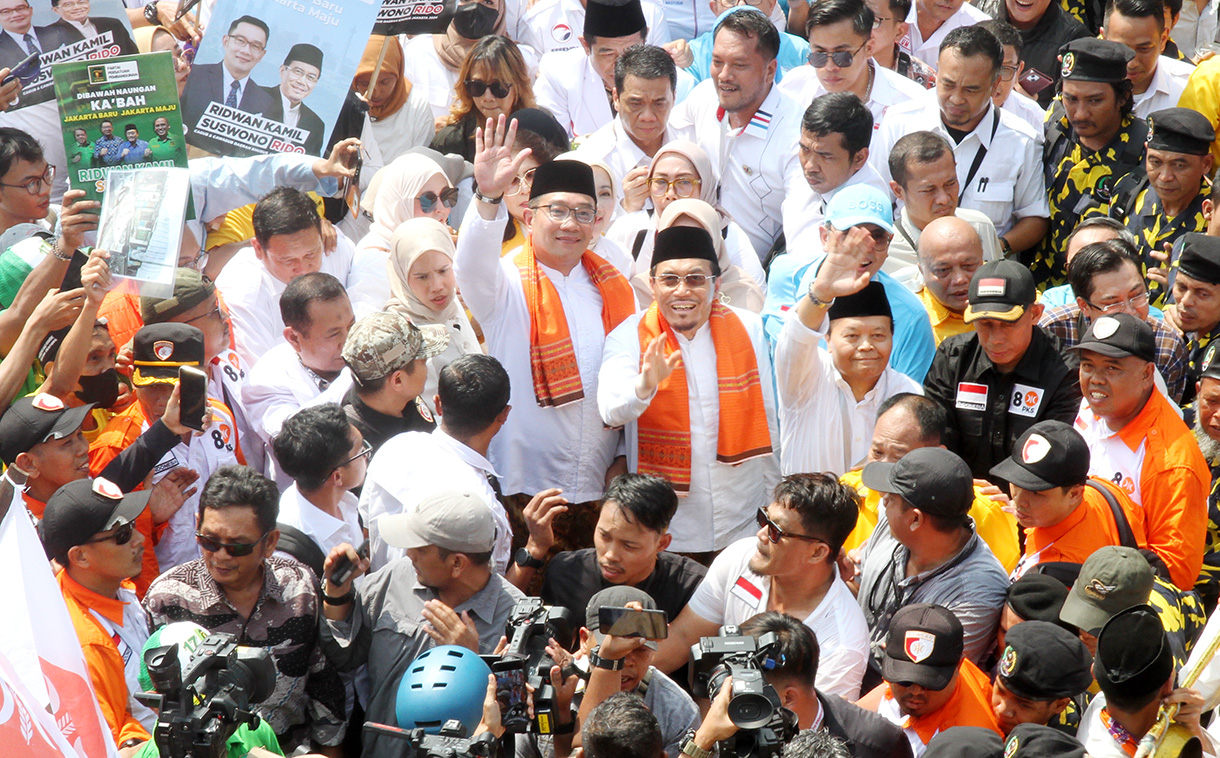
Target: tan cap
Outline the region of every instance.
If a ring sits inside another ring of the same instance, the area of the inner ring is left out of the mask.
[[[434,493],[420,501],[414,510],[405,513],[382,516],[378,521],[379,531],[386,542],[395,547],[406,549],[434,546],[450,551],[466,553],[482,553],[491,551],[496,537],[496,529],[492,515],[484,496],[475,492],[459,490],[447,490]]]

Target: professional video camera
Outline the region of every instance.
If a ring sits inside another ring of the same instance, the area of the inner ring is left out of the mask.
[[[497,688],[501,687],[500,674],[515,668],[524,670],[524,677],[534,689],[533,699],[535,716],[531,722],[524,708],[508,709],[502,714],[502,723],[507,731],[521,733],[529,731],[540,734],[551,734],[554,726],[554,690],[550,683],[550,672],[553,662],[545,649],[552,637],[564,649],[570,649],[574,640],[571,612],[566,608],[558,606],[544,606],[539,598],[530,597],[518,601],[506,624],[507,645],[500,657],[500,661],[491,667],[498,677]],[[521,692],[517,702],[524,702],[524,692]],[[506,680],[504,685],[511,686],[511,682]]]
[[[690,685],[695,697],[716,698],[726,678],[732,677],[732,692],[727,711],[730,719],[741,731],[721,744],[721,754],[748,758],[771,758],[778,755],[783,745],[795,736],[798,729],[796,714],[782,705],[777,692],[763,677],[763,672],[774,669],[777,664],[778,636],[774,633],[766,633],[757,638],[741,633],[736,626],[729,625],[721,628],[717,636],[700,638],[699,642],[691,647]]]
[[[384,734],[408,741],[413,749],[413,758],[489,758],[496,753],[497,740],[491,732],[485,732],[473,738],[468,738],[466,728],[457,720],[449,720],[443,724],[438,734],[429,734],[422,728],[405,730],[370,722],[365,724],[366,730]]]
[[[156,693],[138,693],[136,699],[160,711],[153,737],[160,754],[166,758],[220,758],[227,756],[226,741],[241,724],[256,728],[260,718],[249,708],[270,696],[275,687],[276,668],[266,649],[238,645],[233,635],[213,632],[199,644],[184,671],[179,659],[177,644],[149,649],[145,652],[144,660]]]

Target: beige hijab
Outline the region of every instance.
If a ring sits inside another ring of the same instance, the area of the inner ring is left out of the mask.
[[[659,160],[667,154],[676,154],[684,157],[691,162],[700,178],[700,199],[713,206],[718,206],[718,181],[709,156],[705,150],[697,144],[688,140],[679,139],[671,141],[662,146],[655,155],[649,167],[649,175],[651,176]]]
[[[390,253],[387,264],[391,295],[385,309],[403,314],[415,325],[438,324],[445,326],[449,333],[449,347],[439,357],[441,367],[460,355],[481,351],[474,331],[459,299],[455,295],[443,311],[435,311],[416,296],[409,286],[409,274],[412,266],[425,252],[438,251],[453,261],[455,254],[455,247],[451,234],[445,225],[429,217],[408,219],[397,227],[390,240]]]
[[[434,47],[442,64],[451,71],[457,72],[468,54],[479,41],[466,39],[456,32],[451,22],[446,28],[444,32],[432,35]],[[505,9],[503,0],[498,3],[499,16],[490,34],[495,35],[503,35],[505,28]]]
[[[371,213],[373,219],[368,233],[360,242],[360,247],[373,247],[387,251],[391,249],[391,238],[402,223],[414,218],[415,199],[430,180],[439,173],[444,179],[447,187],[452,186],[442,168],[434,161],[424,155],[409,153],[397,158],[375,174],[362,201],[362,209]]]

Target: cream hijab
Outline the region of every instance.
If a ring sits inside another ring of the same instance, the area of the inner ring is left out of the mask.
[[[442,312],[435,311],[416,296],[409,286],[409,274],[412,266],[425,252],[434,251],[442,253],[452,261],[455,255],[455,246],[449,231],[443,224],[429,217],[408,219],[398,226],[391,237],[387,269],[391,293],[385,309],[403,314],[415,325],[438,324],[445,326],[449,333],[449,347],[437,359],[438,369],[463,354],[481,352],[477,338],[463,307],[456,294]]]
[[[669,142],[662,146],[655,155],[649,167],[649,177],[653,173],[659,160],[668,154],[677,154],[687,159],[694,167],[701,180],[699,198],[713,206],[718,206],[718,181],[709,156],[705,150],[697,144],[688,140],[679,139]]]
[[[414,218],[415,199],[430,180],[438,174],[444,178],[446,187],[452,186],[440,165],[424,155],[412,153],[400,156],[376,173],[362,201],[362,208],[373,216],[368,234],[359,243],[360,247],[371,247],[387,251],[391,249],[391,240],[400,225]]]

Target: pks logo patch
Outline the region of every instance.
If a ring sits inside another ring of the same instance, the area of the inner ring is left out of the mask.
[[[157,358],[162,361],[167,361],[174,354],[174,342],[167,340],[154,341],[153,347],[153,351]]]
[[[918,630],[909,630],[905,633],[904,642],[904,650],[908,658],[915,663],[921,663],[933,654],[935,647],[935,635],[929,632]]]

